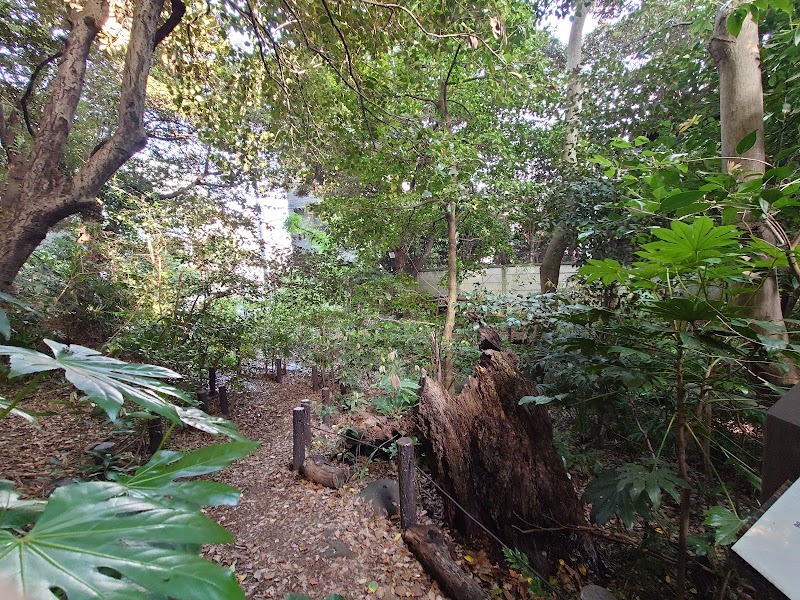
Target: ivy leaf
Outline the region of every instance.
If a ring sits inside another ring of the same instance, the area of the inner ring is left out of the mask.
[[[0,530],[0,576],[13,591],[31,598],[53,598],[52,588],[61,589],[69,598],[145,598],[152,594],[189,600],[245,599],[233,573],[199,557],[193,550],[202,544],[229,543],[232,539],[230,533],[200,512],[168,506],[149,498],[127,496],[124,486],[107,482],[91,482],[64,486],[54,491],[44,510],[31,530],[21,536],[7,528]]]
[[[719,506],[714,506],[705,511],[706,518],[702,523],[713,528],[715,543],[719,545],[728,545],[736,541],[737,535],[739,531],[746,522],[729,510]]]
[[[740,155],[744,154],[754,146],[757,140],[757,130],[754,130],[739,141],[736,147],[736,153]]]

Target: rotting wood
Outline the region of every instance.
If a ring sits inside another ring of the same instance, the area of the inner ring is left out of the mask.
[[[418,416],[422,433],[430,448],[428,455],[434,477],[459,504],[482,524],[508,544],[529,553],[539,571],[548,571],[559,557],[574,556],[590,568],[599,567],[594,545],[588,535],[554,533],[528,536],[518,530],[531,527],[550,528],[555,525],[580,527],[588,525],[585,514],[561,459],[554,447],[551,421],[546,408],[520,406],[519,401],[523,396],[535,395],[535,388],[519,370],[513,354],[488,350],[483,352],[473,375],[459,396],[451,396],[437,381],[426,377],[422,379]],[[451,525],[469,535],[485,533],[458,507],[445,498],[445,517]]]
[[[306,448],[310,450],[313,440],[313,434],[311,426],[311,419],[312,417],[311,402],[308,398],[301,400],[301,406],[304,410],[303,419],[303,432]]]
[[[311,386],[313,391],[320,391],[320,380],[318,368],[316,365],[313,365],[311,369]]]
[[[417,497],[416,470],[413,441],[407,437],[403,437],[396,442],[398,453],[398,479],[400,495],[400,516],[401,528],[404,530],[416,524],[417,520],[416,505]]]
[[[295,407],[292,412],[293,418],[293,452],[292,469],[298,472],[303,465],[305,458],[306,445],[304,427],[304,417],[305,409],[302,407]]]
[[[403,538],[428,573],[436,579],[448,596],[455,600],[490,600],[490,595],[484,590],[466,573],[453,561],[440,530],[434,526],[417,524],[410,527],[403,532]]]
[[[212,366],[208,368],[209,396],[214,396],[217,392],[217,371],[216,367]]]
[[[319,484],[333,489],[337,489],[343,485],[347,480],[349,476],[348,468],[335,466],[326,457],[319,455],[311,455],[304,459],[302,466],[302,474],[308,479]]]
[[[160,416],[155,416],[147,422],[148,441],[148,448],[151,455],[157,452],[162,443],[163,439],[161,420]]]

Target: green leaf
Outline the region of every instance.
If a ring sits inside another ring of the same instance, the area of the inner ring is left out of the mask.
[[[705,191],[695,190],[691,191],[681,192],[668,196],[661,201],[661,210],[665,212],[671,212],[690,205],[694,203],[705,196]]]
[[[530,404],[539,405],[544,405],[548,404],[554,400],[552,396],[539,395],[537,396],[523,396],[519,401],[520,405]]]
[[[0,333],[7,341],[11,336],[11,328],[9,320],[7,314],[4,310],[0,308]]]
[[[198,511],[175,508],[150,498],[128,496],[124,487],[115,483],[93,482],[69,485],[56,489],[31,531],[20,535],[6,529],[0,530],[0,578],[16,593],[38,599],[53,598],[51,588],[60,588],[70,598],[108,598],[120,600],[149,597],[148,593],[188,600],[245,599],[233,574],[217,565],[201,558],[194,551],[200,544],[229,543],[232,537],[225,529]]]
[[[736,541],[737,535],[739,531],[746,522],[729,510],[722,507],[716,506],[705,510],[706,519],[702,523],[713,528],[715,543],[719,545],[728,545]]]
[[[255,442],[232,442],[224,444],[211,445],[186,453],[165,450],[155,453],[148,463],[137,469],[133,476],[117,475],[115,481],[129,489],[148,496],[161,498],[168,496],[195,506],[236,505],[240,494],[235,488],[218,482],[206,481],[176,481],[176,479],[203,475],[221,470],[233,462],[242,458],[255,449],[259,444]]]
[[[736,147],[736,153],[740,155],[744,154],[754,146],[757,140],[757,130],[754,130],[739,141]]]
[[[729,14],[726,20],[726,27],[728,31],[732,36],[737,37],[749,12],[746,7],[738,7],[736,10]]]
[[[0,355],[10,356],[11,369],[9,378],[44,371],[63,369],[67,380],[84,393],[107,413],[110,419],[115,420],[126,399],[151,412],[165,417],[175,423],[182,423],[213,434],[222,434],[238,440],[245,439],[236,429],[236,425],[219,417],[213,417],[196,408],[184,408],[165,400],[161,395],[170,396],[188,403],[194,403],[185,393],[159,379],[181,377],[170,369],[153,365],[129,363],[103,355],[95,350],[77,345],[66,345],[50,340],[44,340],[54,353],[54,358],[33,350],[11,346],[0,346]]]
[[[14,488],[13,482],[4,479],[0,479],[0,529],[19,529],[24,527],[35,521],[44,509],[47,503],[40,500],[22,500]]]
[[[37,429],[41,427],[35,416],[15,407],[10,409],[7,413],[27,420],[31,425]],[[8,410],[12,403],[8,402],[4,397],[0,397],[0,413],[3,413]]]

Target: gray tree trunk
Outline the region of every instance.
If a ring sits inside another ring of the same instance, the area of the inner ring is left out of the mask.
[[[567,170],[574,170],[577,165],[577,145],[579,137],[579,115],[581,108],[581,100],[582,86],[579,75],[582,58],[582,47],[583,31],[590,8],[590,4],[578,9],[571,26],[567,52],[567,69],[568,79],[565,120],[566,124],[566,134],[562,150],[562,159]],[[544,253],[540,270],[540,289],[542,293],[550,293],[556,290],[559,282],[561,262],[569,240],[569,226],[562,222],[556,225]]]
[[[764,174],[766,165],[763,121],[764,113],[758,24],[748,15],[738,36],[734,37],[727,31],[727,18],[743,2],[735,0],[717,14],[713,38],[708,48],[717,68],[720,84],[720,120],[721,124],[722,168],[725,172],[735,172],[738,178],[743,179]],[[776,272],[772,271],[758,285],[738,296],[737,303],[747,306],[749,316],[777,325],[782,331],[764,331],[766,335],[788,341],[781,304]],[[742,218],[747,229],[771,244],[776,244],[776,239],[764,222],[756,220],[750,213],[743,213]],[[800,381],[800,375],[794,367],[785,373],[780,368],[769,376],[782,385],[791,385]],[[752,132],[756,132],[756,143],[741,155],[735,150],[740,141]]]

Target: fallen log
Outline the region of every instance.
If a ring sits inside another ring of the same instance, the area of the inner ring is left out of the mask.
[[[334,489],[341,487],[349,477],[349,473],[346,468],[333,465],[326,457],[319,455],[312,455],[305,458],[302,467],[301,472],[307,479],[324,486]]]
[[[442,588],[444,592],[454,600],[490,600],[490,595],[484,590],[452,560],[449,550],[439,529],[431,525],[424,525],[418,524],[410,527],[403,532],[403,538],[428,573],[435,578]]]

